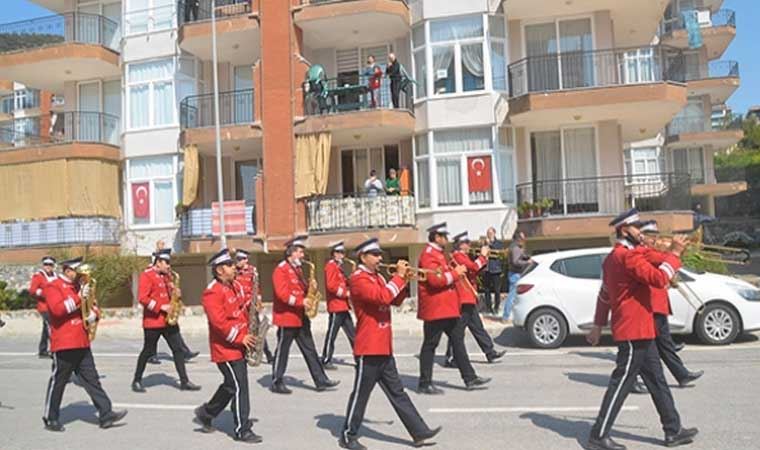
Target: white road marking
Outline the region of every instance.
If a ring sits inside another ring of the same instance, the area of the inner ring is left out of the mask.
[[[567,407],[494,407],[472,408],[430,408],[427,412],[442,414],[465,413],[516,413],[539,412],[599,412],[599,406],[591,406],[587,407],[579,406],[571,406]],[[620,411],[639,411],[639,406],[623,406]]]
[[[177,404],[173,405],[169,404],[153,404],[131,403],[113,403],[113,406],[119,408],[135,409],[156,410],[193,410],[199,406],[197,405],[181,405]]]

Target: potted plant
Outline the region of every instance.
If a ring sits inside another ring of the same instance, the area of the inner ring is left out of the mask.
[[[540,207],[543,211],[543,215],[549,215],[550,211],[554,204],[554,200],[547,198],[543,198],[539,203]]]
[[[527,218],[532,217],[533,209],[533,208],[531,203],[526,201],[520,204],[517,209],[519,218]]]

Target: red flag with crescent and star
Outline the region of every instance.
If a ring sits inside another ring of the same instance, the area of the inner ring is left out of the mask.
[[[142,182],[140,183],[132,183],[131,187],[132,191],[132,200],[133,214],[135,218],[149,218],[150,214],[150,207],[149,182]]]
[[[474,157],[468,157],[468,172],[469,192],[490,192],[492,188],[491,159],[491,156],[476,156]]]

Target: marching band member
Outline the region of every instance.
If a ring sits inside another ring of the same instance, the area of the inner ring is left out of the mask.
[[[343,262],[345,255],[344,241],[340,241],[331,247],[331,259],[325,264],[325,289],[327,296],[327,310],[329,314],[328,330],[326,334],[321,360],[325,369],[332,370],[337,369],[332,362],[336,338],[339,330],[343,330],[352,348],[354,344],[355,330],[350,311],[349,298],[349,290],[343,268]]]
[[[143,393],[147,392],[142,383],[142,377],[149,357],[156,354],[158,339],[162,336],[171,349],[175,366],[180,379],[180,390],[197,391],[201,388],[189,380],[185,366],[185,354],[179,341],[179,329],[177,325],[169,326],[166,321],[166,316],[171,308],[170,301],[174,289],[180,289],[170,284],[172,283],[165,277],[171,275],[171,249],[162,249],[156,253],[153,266],[142,272],[139,279],[138,300],[143,307],[143,316],[144,344],[138,359],[131,388],[135,392]]]
[[[330,380],[325,373],[316,350],[312,334],[310,321],[305,315],[304,307],[308,288],[302,269],[302,263],[305,253],[305,236],[299,236],[286,243],[285,258],[274,270],[272,278],[274,294],[273,315],[273,322],[278,328],[278,339],[273,366],[273,383],[270,388],[272,392],[280,394],[288,394],[292,392],[285,384],[283,378],[286,371],[290,347],[294,340],[300,349],[318,391],[323,391],[338,385],[339,381]]]
[[[225,409],[231,401],[234,424],[234,440],[252,443],[262,442],[262,437],[252,432],[252,422],[249,418],[250,408],[248,373],[245,352],[254,346],[255,336],[248,334],[247,300],[242,285],[235,280],[236,272],[235,264],[227,249],[223,249],[212,257],[209,261],[215,279],[205,289],[202,296],[202,304],[208,320],[211,360],[215,363],[223,376],[223,381],[209,401],[195,409],[195,421],[202,425],[202,431],[208,433],[214,430],[212,420]]]
[[[479,256],[473,261],[469,255],[471,242],[466,231],[453,237],[453,246],[452,259],[456,265],[464,266],[467,270],[466,278],[461,278],[456,285],[457,292],[461,305],[461,316],[462,326],[470,331],[489,362],[492,363],[504,356],[506,352],[502,350],[495,350],[493,340],[485,329],[477,307],[477,293],[476,289],[478,272],[485,268],[488,262],[489,247],[485,245],[481,247]],[[449,367],[454,367],[453,348],[450,338],[447,347],[445,365]]]
[[[77,269],[82,263],[82,257],[61,262],[63,273],[43,288],[43,295],[47,303],[49,314],[51,349],[53,356],[52,373],[47,387],[43,421],[47,430],[59,432],[64,431],[64,427],[59,421],[60,406],[64,390],[73,371],[78,377],[79,381],[90,397],[99,414],[99,424],[101,428],[109,428],[126,416],[127,410],[114,411],[110,400],[101,385],[90,347],[90,341],[83,321],[81,308],[80,287],[77,282]],[[99,311],[95,307],[86,321],[91,323],[99,319]]]
[[[477,376],[470,362],[464,343],[464,326],[460,319],[461,311],[456,286],[457,280],[466,274],[466,266],[460,265],[452,270],[443,249],[449,240],[445,222],[428,227],[428,243],[419,260],[419,268],[429,271],[426,281],[418,282],[418,318],[424,322],[424,337],[420,353],[420,374],[418,392],[426,394],[440,394],[444,391],[432,385],[433,363],[436,349],[443,333],[447,335],[453,347],[453,357],[468,390],[487,384],[491,379]]]
[[[666,288],[681,266],[680,256],[685,246],[685,238],[681,236],[674,237],[670,251],[664,255],[662,263],[656,267],[646,260],[644,253],[636,248],[641,242],[640,222],[637,210],[633,209],[616,217],[609,225],[616,229],[617,243],[603,264],[603,284],[598,296],[593,329],[586,338],[593,345],[598,344],[602,327],[606,325],[610,311],[613,338],[618,345],[617,366],[611,374],[610,381],[598,416],[589,436],[588,448],[600,450],[620,450],[626,448],[610,439],[610,431],[619,412],[634,383],[637,374],[641,374],[650,392],[657,409],[665,434],[665,444],[670,447],[690,443],[698,432],[696,428],[684,429],[665,378],[655,342],[656,332],[652,309],[651,287]]]
[[[378,265],[382,260],[382,253],[377,239],[371,239],[359,245],[356,251],[361,263],[358,269],[350,276],[350,285],[351,297],[357,318],[357,333],[353,352],[356,360],[356,372],[353,390],[349,397],[346,418],[339,442],[340,447],[355,450],[367,449],[357,438],[371,393],[378,382],[414,441],[415,446],[420,446],[440,432],[441,426],[431,430],[422,418],[404,389],[398,373],[392,348],[391,305],[400,305],[409,294],[404,277],[409,267],[407,262],[398,263],[398,270],[388,282],[377,272]]]
[[[254,303],[255,310],[258,315],[262,314],[261,310],[263,306],[260,292],[260,285],[257,285],[258,281],[258,272],[256,266],[250,263],[249,258],[249,252],[238,248],[235,252],[235,257],[237,273],[236,280],[242,285],[245,295],[246,301]],[[273,357],[266,341],[264,343],[264,354],[266,358],[267,364],[271,364]]]
[[[43,322],[41,335],[38,347],[38,356],[41,358],[49,358],[52,354],[48,351],[49,345],[49,317],[48,308],[43,293],[45,285],[54,281],[57,277],[54,270],[56,262],[52,256],[44,256],[41,261],[42,267],[32,277],[29,290],[31,294],[37,301],[36,308],[41,317]]]

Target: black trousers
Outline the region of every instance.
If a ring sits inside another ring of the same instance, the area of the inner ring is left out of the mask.
[[[446,334],[452,345],[453,356],[463,380],[468,382],[476,378],[475,372],[470,362],[464,343],[464,324],[457,318],[452,318],[432,321],[426,321],[423,328],[424,334],[423,342],[420,352],[420,373],[419,386],[426,386],[432,384],[433,366],[435,351],[440,341],[442,334]]]
[[[345,312],[331,313],[329,315],[328,328],[324,343],[321,361],[326,364],[331,362],[334,353],[335,341],[339,330],[342,328],[346,336],[350,343],[352,349],[353,349],[355,334],[355,330],[352,318],[350,312],[346,311]]]
[[[184,14],[185,22],[194,21],[198,19],[199,5],[199,0],[185,0],[185,9]]]
[[[188,378],[185,365],[185,352],[182,348],[179,328],[176,326],[166,326],[168,327],[153,329],[144,329],[144,346],[138,358],[134,376],[134,381],[141,381],[146,365],[148,359],[152,356],[156,354],[158,340],[162,336],[171,349],[175,366],[181,382],[187,382]]]
[[[476,305],[468,304],[461,306],[461,315],[460,320],[464,328],[469,330],[475,339],[479,347],[486,356],[491,356],[494,352],[494,346],[492,338],[485,329]],[[453,347],[452,340],[448,339],[446,355],[446,361],[450,362],[453,361]]]
[[[52,373],[47,387],[44,413],[43,418],[47,421],[59,420],[60,406],[65,388],[73,371],[78,377],[80,383],[90,397],[101,418],[112,411],[112,405],[110,400],[100,384],[99,377],[90,348],[82,348],[78,349],[62,350],[53,353]]]
[[[501,290],[501,283],[502,273],[494,273],[486,272],[484,276],[484,288],[485,298],[484,300],[486,309],[489,313],[493,313],[497,312],[500,304]],[[492,293],[494,298],[492,303]]]
[[[660,356],[665,365],[677,381],[681,381],[687,377],[689,373],[682,360],[677,353],[673,339],[669,328],[668,317],[660,314],[655,314],[654,318],[657,331],[657,336],[655,341]]]
[[[234,430],[235,434],[239,436],[242,432],[252,429],[252,422],[249,418],[250,412],[250,407],[248,377],[247,365],[245,359],[240,359],[235,361],[220,363],[216,364],[224,378],[222,383],[218,388],[212,397],[203,407],[205,413],[211,417],[215,417],[221,413],[230,402],[235,427]]]
[[[297,327],[279,328],[277,346],[274,357],[273,370],[273,383],[283,382],[282,381],[287,368],[290,347],[294,340],[298,346],[304,358],[314,382],[317,386],[322,385],[328,381],[328,379],[320,362],[315,346],[311,331],[309,319],[304,317],[302,327]]]
[[[391,78],[390,87],[392,104],[394,109],[399,107],[399,99],[401,84],[400,80],[395,79]]]
[[[618,351],[616,363],[616,367],[613,371],[602,404],[599,414],[591,431],[592,436],[602,438],[608,436],[618,414],[636,379],[636,375],[640,374],[648,389],[660,417],[660,421],[666,434],[673,434],[678,432],[681,427],[680,418],[675,406],[671,392],[665,378],[657,347],[654,340],[638,340],[618,343]]]
[[[48,351],[49,343],[49,312],[41,312],[40,315],[43,321],[41,335],[40,340],[38,346],[38,353],[40,354],[44,353]]]
[[[393,356],[356,356],[356,372],[353,390],[350,396],[342,435],[345,440],[356,437],[364,417],[370,394],[378,382],[389,401],[410,435],[415,438],[429,431],[429,428],[404,390]]]

